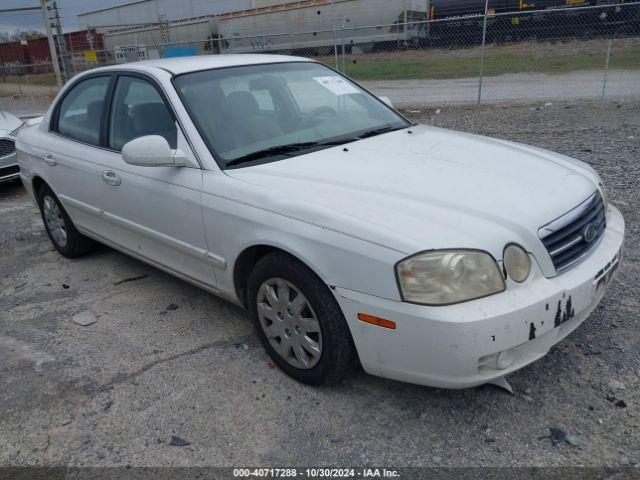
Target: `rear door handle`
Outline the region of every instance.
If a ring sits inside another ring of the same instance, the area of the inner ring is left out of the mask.
[[[113,186],[117,186],[121,184],[121,179],[118,174],[110,170],[104,170],[101,175],[103,181],[108,184]]]
[[[48,165],[53,166],[57,165],[57,163],[52,154],[51,153],[47,153],[43,155],[43,159]]]

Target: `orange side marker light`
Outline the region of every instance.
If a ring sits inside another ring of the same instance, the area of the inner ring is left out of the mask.
[[[384,319],[363,313],[358,313],[358,319],[366,323],[372,324],[381,327],[394,330],[396,329],[396,323],[392,321]]]

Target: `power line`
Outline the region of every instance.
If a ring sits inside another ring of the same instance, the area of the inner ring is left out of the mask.
[[[0,9],[0,14],[7,13],[25,12],[30,11],[39,11],[41,7],[35,6],[37,7],[19,7],[3,9]]]

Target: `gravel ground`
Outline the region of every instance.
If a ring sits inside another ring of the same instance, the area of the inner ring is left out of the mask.
[[[301,465],[586,466],[631,464],[640,459],[640,331],[638,327],[640,288],[640,165],[640,103],[570,104],[546,105],[443,109],[410,114],[418,121],[540,145],[587,161],[601,172],[613,201],[626,217],[628,232],[623,268],[599,307],[583,325],[538,362],[508,377],[516,392],[513,396],[491,385],[457,392],[398,383],[358,373],[336,387],[318,388],[302,386],[271,367],[242,310],[104,246],[88,257],[72,261],[58,256],[46,238],[38,213],[18,184],[0,185],[0,424],[0,465]],[[98,322],[84,328],[70,321],[73,313],[92,310]],[[170,446],[172,435],[189,441],[189,446]],[[551,427],[558,439],[569,438],[554,445],[549,437]]]

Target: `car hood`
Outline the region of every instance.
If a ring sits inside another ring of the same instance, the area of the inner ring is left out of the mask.
[[[598,188],[598,175],[586,164],[562,155],[516,143],[420,125],[338,147],[261,165],[225,171],[228,175],[261,189],[260,202],[265,202],[269,209],[325,227],[335,229],[409,254],[433,248],[482,248],[500,260],[505,243],[517,241],[538,257],[547,257],[537,235],[538,229],[578,205]],[[552,274],[554,269],[548,260],[545,270]]]
[[[10,113],[6,112],[0,112],[0,136],[6,135],[15,130],[23,124],[23,121],[14,115]]]

